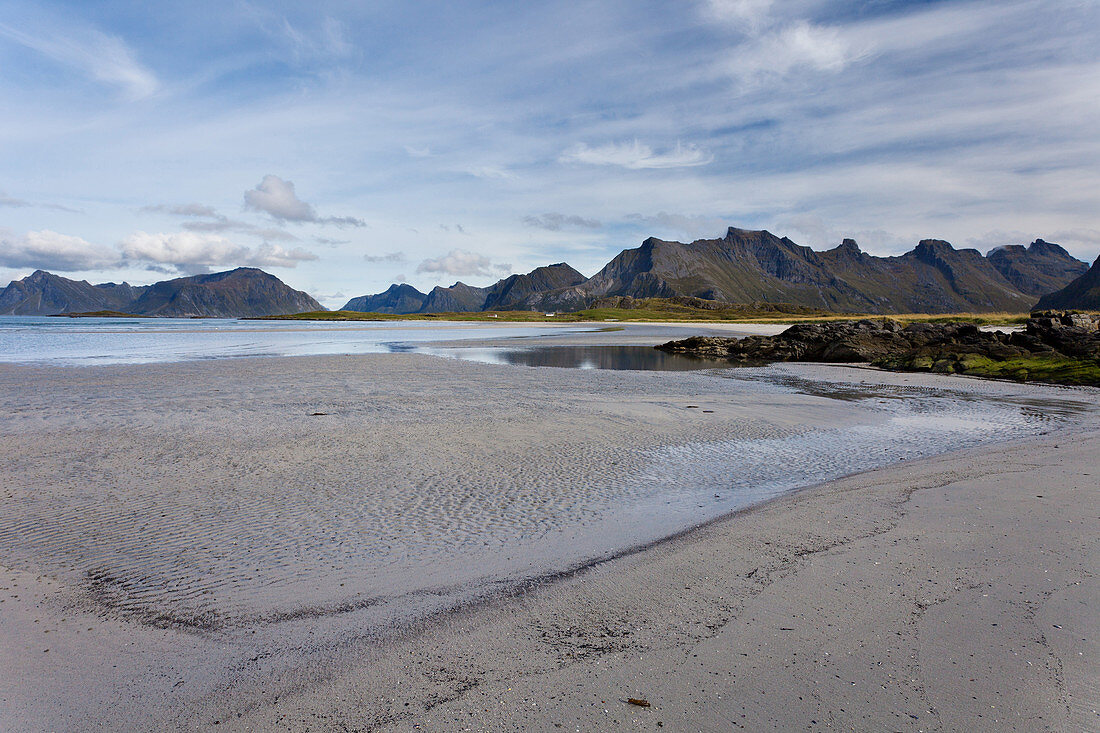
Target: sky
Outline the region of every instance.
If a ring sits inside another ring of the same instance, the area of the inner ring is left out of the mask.
[[[426,290],[457,281],[483,286],[511,273],[565,260],[587,275],[648,236],[684,241],[722,236],[728,226],[771,231],[818,250],[851,237],[872,254],[898,254],[929,237],[983,250],[1045,238],[1090,262],[1100,253],[1100,0],[905,1],[731,0],[407,1],[207,2],[0,0],[0,285],[41,268],[80,280],[145,282],[241,266],[259,266],[332,307],[400,281]]]

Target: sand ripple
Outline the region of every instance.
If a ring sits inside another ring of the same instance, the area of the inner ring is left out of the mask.
[[[70,580],[96,608],[154,625],[207,630],[290,621],[304,617],[449,598],[462,589],[493,587],[617,552],[799,486],[934,453],[1033,434],[1080,408],[1071,397],[971,384],[949,390],[900,384],[867,390],[809,390],[788,370],[711,374],[590,373],[467,364],[420,356],[394,355],[377,357],[273,360],[79,370],[0,369],[0,384],[10,409],[0,425],[5,446],[0,468],[7,478],[0,521],[0,562]]]

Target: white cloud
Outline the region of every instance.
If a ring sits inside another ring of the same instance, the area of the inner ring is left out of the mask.
[[[182,227],[188,231],[203,232],[222,232],[231,231],[243,233],[258,237],[264,240],[283,241],[299,241],[298,237],[282,229],[266,227],[257,227],[247,223],[222,217],[213,220],[187,221],[182,223]]]
[[[1070,243],[1089,247],[1091,251],[1095,251],[1097,245],[1100,245],[1100,230],[1094,229],[1082,228],[1080,229],[1058,230],[1047,236],[1048,240],[1057,243]]]
[[[252,20],[273,40],[289,52],[288,56],[299,66],[322,64],[349,58],[355,54],[356,48],[348,38],[347,28],[339,20],[330,16],[324,16],[317,25],[300,22],[293,24],[280,9],[270,9],[265,4],[241,0],[239,4],[244,16]]]
[[[662,230],[669,230],[689,235],[691,237],[720,237],[724,236],[728,227],[738,223],[725,218],[699,215],[687,215],[671,213],[662,211],[654,215],[645,215],[638,213],[628,215],[626,219]]]
[[[400,252],[392,252],[382,255],[377,255],[365,254],[363,257],[364,260],[371,263],[378,263],[382,262],[393,263],[405,262],[405,255]]]
[[[0,192],[0,207],[4,207],[21,208],[31,206],[30,202],[24,200],[11,197]]]
[[[551,231],[559,231],[565,228],[577,228],[598,229],[603,225],[600,221],[593,219],[588,219],[575,215],[567,215],[555,212],[549,212],[538,216],[531,215],[523,217],[523,221],[526,225]]]
[[[797,16],[801,9],[795,2],[777,6],[772,0],[704,0],[701,8],[705,17],[741,32],[743,38],[730,56],[726,71],[746,82],[760,81],[765,77],[782,77],[796,71],[836,72],[868,54],[875,39],[857,39],[850,31],[851,27],[835,27],[816,24]]]
[[[424,260],[417,267],[417,273],[434,273],[455,276],[466,276],[489,277],[509,274],[512,269],[511,264],[493,264],[488,257],[464,250],[454,249],[442,257]]]
[[[298,241],[298,237],[284,230],[270,227],[259,227],[244,221],[230,219],[210,206],[196,203],[172,205],[161,204],[142,207],[140,211],[144,213],[164,213],[187,218],[181,225],[184,229],[194,232],[205,232],[209,233],[233,231],[258,237],[266,241]]]
[[[362,227],[366,224],[360,219],[352,217],[319,217],[312,205],[298,198],[293,182],[269,174],[264,176],[261,182],[254,188],[245,192],[244,197],[246,208],[266,213],[279,221],[304,222]]]
[[[0,207],[21,208],[35,207],[70,213],[83,213],[75,209],[61,205],[49,203],[38,203],[8,196],[0,191]]]
[[[663,169],[706,165],[713,160],[713,156],[695,145],[684,145],[678,142],[675,147],[663,152],[656,152],[636,139],[629,143],[611,143],[594,147],[579,143],[563,153],[558,160],[567,163],[580,163],[592,165],[613,165],[631,169]]]
[[[295,58],[300,61],[316,58],[345,58],[353,55],[354,47],[347,39],[344,27],[339,21],[327,15],[322,21],[319,28],[311,32],[306,32],[292,25],[286,18],[282,18],[282,31],[290,42]]]
[[[141,212],[160,213],[164,213],[181,216],[192,217],[224,218],[213,207],[196,203],[176,205],[161,204],[145,206],[140,209]]]
[[[299,262],[316,260],[319,258],[314,254],[301,248],[288,249],[278,245],[265,242],[253,250],[251,255],[245,258],[241,263],[259,267],[269,266],[294,268]]]
[[[112,249],[91,243],[79,237],[61,234],[48,230],[29,232],[21,238],[0,238],[0,265],[16,268],[30,268],[68,272],[101,269],[119,264],[119,254]]]
[[[40,37],[0,22],[0,34],[57,62],[71,67],[98,81],[121,88],[134,100],[148,97],[155,93],[160,85],[155,75],[136,60],[127,45],[119,38],[94,30],[86,30],[80,33],[80,38],[72,37],[64,33],[51,33],[49,37]]]
[[[868,49],[855,45],[835,28],[814,24],[801,20],[773,32],[768,33],[741,47],[734,55],[730,63],[730,70],[736,76],[749,81],[771,76],[782,76],[798,70],[837,72],[869,53]]]
[[[769,0],[706,0],[703,7],[705,15],[710,19],[731,24],[747,26],[750,30],[759,27],[767,21],[773,2]]]
[[[464,172],[477,178],[505,180],[514,178],[514,174],[503,168],[498,166],[486,165],[468,167]]]
[[[180,269],[199,267],[238,266],[258,266],[295,267],[298,262],[317,259],[316,255],[299,248],[288,250],[278,245],[266,243],[254,248],[236,244],[220,236],[193,232],[163,233],[152,234],[140,231],[129,236],[118,245],[124,258],[131,261],[171,266]]]
[[[908,251],[916,244],[916,240],[909,240],[881,229],[846,229],[830,225],[820,217],[807,214],[798,214],[780,219],[775,226],[782,235],[787,235],[801,244],[820,250],[831,249],[838,245],[846,238],[854,239],[863,250],[892,253]]]
[[[312,206],[297,197],[293,182],[284,180],[268,173],[254,189],[246,191],[244,195],[246,207],[258,211],[265,212],[277,219],[292,221],[314,221],[318,218]]]

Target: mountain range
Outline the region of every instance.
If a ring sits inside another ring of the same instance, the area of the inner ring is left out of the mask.
[[[862,252],[855,241],[847,238],[838,247],[820,252],[766,232],[730,228],[725,237],[685,243],[648,238],[637,248],[624,250],[588,280],[565,263],[539,268],[526,275],[514,275],[487,288],[477,288],[458,282],[448,288],[437,287],[426,295],[408,285],[395,285],[383,293],[351,299],[344,310],[406,314],[452,311],[513,310],[572,311],[582,309],[605,297],[624,296],[635,298],[689,296],[729,303],[787,303],[839,312],[876,313],[1024,312],[1041,296],[1063,287],[1089,269],[1087,264],[1072,257],[1063,247],[1038,239],[1027,247],[1016,245],[997,248],[985,256],[975,249],[957,249],[943,240],[923,239],[913,250],[900,256],[878,257]]]
[[[276,277],[256,268],[238,268],[230,271],[177,278],[145,286],[109,283],[96,285],[83,281],[72,280],[40,270],[21,280],[14,281],[0,291],[0,315],[49,315],[101,311],[115,311],[138,315],[174,317],[241,317],[289,314],[323,309],[319,303],[306,293],[292,289]]]
[[[565,262],[537,268],[529,273],[511,275],[488,287],[475,287],[458,282],[449,287],[436,287],[426,294],[407,284],[395,284],[381,294],[352,298],[342,310],[396,314],[459,312],[475,312],[489,310],[531,310],[527,303],[541,293],[554,292],[582,284],[588,279]]]
[[[423,293],[408,284],[395,284],[384,292],[350,299],[343,310],[397,314],[515,310],[574,311],[608,298],[691,297],[731,304],[783,304],[850,313],[1024,312],[1038,302],[1041,307],[1100,308],[1100,270],[1072,257],[1063,247],[1038,239],[1030,244],[999,247],[984,255],[974,249],[956,249],[944,240],[925,239],[905,255],[882,257],[867,254],[850,238],[831,250],[817,251],[767,232],[730,228],[724,237],[685,243],[648,238],[637,248],[623,250],[590,279],[565,263],[542,266],[528,273],[511,275],[486,288],[459,283]],[[70,280],[41,270],[0,290],[0,315],[43,315],[97,311],[116,311],[149,316],[249,317],[325,310],[307,293],[294,290],[274,276],[254,268],[238,268],[231,271],[177,278],[145,286]]]

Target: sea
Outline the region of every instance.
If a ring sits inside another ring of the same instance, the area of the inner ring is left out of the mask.
[[[319,322],[225,319],[0,316],[0,363],[28,363],[79,366],[166,362],[239,357],[295,356],[404,352],[438,341],[529,339],[545,335],[594,330],[592,325],[538,325],[419,321],[331,321]]]

